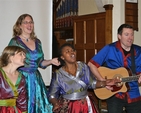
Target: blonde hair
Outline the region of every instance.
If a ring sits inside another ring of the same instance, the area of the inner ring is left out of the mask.
[[[0,57],[0,67],[2,67],[7,66],[10,62],[9,58],[14,55],[15,55],[15,53],[23,52],[26,53],[25,49],[22,48],[18,46],[9,46],[5,47],[5,49],[3,51],[1,56]]]
[[[32,16],[28,14],[23,14],[20,16],[19,17],[16,22],[14,26],[13,27],[13,37],[18,36],[22,34],[22,30],[21,30],[20,26],[25,18],[28,17],[30,17],[33,22],[34,22]],[[33,30],[30,36],[33,40],[34,39],[37,38],[34,31],[34,27]]]

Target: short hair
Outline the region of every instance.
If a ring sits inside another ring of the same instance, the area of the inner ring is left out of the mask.
[[[65,65],[65,64],[64,60],[61,59],[62,53],[63,48],[69,46],[67,47],[71,47],[74,51],[76,50],[72,44],[68,43],[65,43],[59,48],[58,53],[58,59],[61,63],[61,66]]]
[[[8,65],[10,61],[9,60],[10,57],[14,55],[15,55],[15,53],[23,52],[26,53],[26,50],[18,46],[9,46],[5,47],[3,51],[1,56],[0,57],[0,67],[3,67]]]
[[[62,56],[62,52],[63,48],[67,46],[73,48],[71,49],[75,50],[74,46],[71,44],[69,43],[65,43],[61,46],[60,47],[58,51],[58,55],[59,57]]]
[[[134,30],[132,26],[128,24],[123,24],[118,28],[117,33],[117,34],[121,35],[123,31],[123,28],[127,28],[132,29]]]

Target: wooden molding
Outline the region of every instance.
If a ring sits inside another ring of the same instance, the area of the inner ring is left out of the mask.
[[[104,6],[104,7],[106,11],[106,21],[105,19],[106,23],[105,26],[106,24],[105,29],[105,36],[106,44],[108,44],[112,42],[112,15],[113,5],[112,4],[108,4]]]

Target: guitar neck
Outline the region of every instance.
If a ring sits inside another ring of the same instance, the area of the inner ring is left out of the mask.
[[[133,76],[122,78],[123,79],[120,81],[125,82],[137,81],[140,76],[141,75],[133,75]]]

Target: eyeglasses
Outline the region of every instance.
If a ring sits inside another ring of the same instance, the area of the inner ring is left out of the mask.
[[[26,25],[29,24],[34,24],[34,22],[32,21],[29,22],[26,21],[22,22],[22,23]]]

